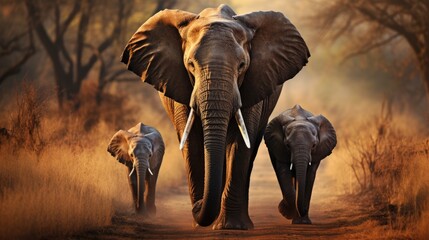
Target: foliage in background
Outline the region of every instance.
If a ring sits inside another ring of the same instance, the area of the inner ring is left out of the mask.
[[[426,90],[427,99],[429,102],[429,50],[427,46],[429,45],[429,21],[426,19],[429,14],[429,1],[425,0],[397,1],[384,0],[380,1],[372,1],[368,0],[358,1],[336,0],[328,4],[326,3],[318,2],[320,9],[313,17],[312,23],[315,29],[323,33],[325,40],[349,42],[345,46],[347,58],[368,53],[374,49],[391,47],[390,50],[397,51],[396,44],[399,40],[407,43],[411,50],[413,57],[420,70],[421,78]]]
[[[429,161],[429,139],[419,136],[411,136],[396,127],[391,109],[386,102],[382,105],[380,116],[365,124],[365,130],[346,144],[351,160],[350,165],[357,183],[357,198],[360,203],[374,212],[373,216],[378,218],[381,223],[388,224],[395,229],[415,228],[417,223],[423,220],[423,216],[429,211],[429,178],[427,174]]]

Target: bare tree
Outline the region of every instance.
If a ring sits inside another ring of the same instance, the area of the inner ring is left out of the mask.
[[[102,1],[98,2],[94,0],[83,1],[77,0],[69,1],[59,0],[46,2],[31,0],[24,0],[31,28],[33,29],[51,62],[53,66],[55,81],[57,88],[57,97],[60,108],[63,108],[65,102],[72,102],[75,109],[80,105],[77,97],[82,85],[83,80],[88,76],[89,72],[93,69],[101,55],[121,36],[121,31],[125,23],[131,9],[131,1],[121,0],[117,0],[113,4]],[[113,15],[110,16],[110,22],[98,23],[104,25],[102,31],[98,32],[93,32],[92,26],[96,21],[97,13],[104,12],[110,13],[108,7],[113,8]],[[96,34],[103,34],[103,37],[97,37]]]
[[[103,94],[103,89],[109,84],[113,82],[124,82],[133,81],[137,78],[132,74],[121,64],[118,65],[119,61],[118,62],[119,56],[117,51],[106,51],[106,53],[102,54],[96,49],[93,50],[97,53],[100,65],[99,72],[97,89],[96,94],[96,101],[97,105],[101,105]],[[148,18],[158,12],[164,9],[169,8],[173,8],[176,4],[178,0],[156,0],[156,5],[154,9],[147,17]],[[127,19],[124,20],[123,28],[125,28],[127,24]],[[121,44],[118,48],[122,49],[124,45],[122,41]],[[142,6],[140,2],[134,5]],[[130,12],[126,13],[130,16]],[[140,21],[144,21],[147,19],[143,19]],[[125,36],[126,38],[130,36]],[[128,77],[131,75],[133,77]],[[140,22],[137,24],[141,24]]]
[[[2,36],[0,38],[0,85],[8,78],[20,72],[24,65],[36,52],[31,29],[26,27],[27,23],[24,19],[17,19],[13,16],[21,12],[20,10],[13,2],[5,0],[0,0],[1,10],[0,16]],[[14,25],[14,28],[9,27]]]
[[[426,90],[426,94],[429,99],[429,0],[380,0],[376,1],[366,0],[353,1],[343,0],[337,0],[330,3],[326,3],[321,7],[321,11],[315,16],[313,23],[317,28],[322,29],[326,33],[325,37],[333,41],[346,38],[352,43],[347,54],[347,58],[367,53],[375,49],[391,46],[396,41],[405,41],[411,48],[418,63],[419,67]]]
[[[91,0],[84,1],[76,0],[57,0],[50,2],[46,2],[34,0],[24,0],[31,26],[52,63],[57,90],[58,103],[61,109],[65,102],[72,102],[74,108],[79,107],[79,94],[83,81],[98,63],[98,83],[96,95],[96,101],[99,105],[102,100],[102,92],[106,85],[114,81],[123,80],[122,75],[128,73],[118,61],[118,46],[114,46],[123,36],[129,19],[132,15],[134,1],[126,0],[105,1]],[[178,0],[156,0],[155,8],[149,16],[165,8],[172,8]],[[94,25],[103,25],[102,31],[94,32]],[[145,1],[139,1],[137,6],[144,7],[149,4]]]

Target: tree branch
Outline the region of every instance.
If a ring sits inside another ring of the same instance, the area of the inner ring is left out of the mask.
[[[48,54],[53,60],[54,61],[59,61],[59,56],[58,56],[55,44],[49,36],[45,28],[42,23],[40,16],[40,11],[32,0],[25,0],[25,2],[27,9],[28,15],[30,19],[30,23],[31,25],[34,29],[39,37],[40,41],[46,50]]]
[[[341,64],[342,64],[351,58],[361,55],[366,54],[375,49],[382,47],[396,39],[401,35],[397,34],[393,34],[393,35],[385,39],[374,43],[366,44],[365,43],[366,46],[361,47],[357,49],[357,50],[347,54],[341,62]]]
[[[61,29],[60,30],[61,13],[59,6],[59,4],[58,0],[56,0],[54,6],[54,14],[55,30],[55,34],[56,40],[57,42],[60,37],[60,33]]]
[[[82,13],[80,18],[77,32],[76,45],[77,45],[76,50],[76,80],[75,84],[79,85],[89,70],[89,68],[86,72],[85,69],[82,65],[82,59],[85,42],[85,36],[87,32],[91,14],[92,9],[94,2],[91,0],[92,1],[88,1],[86,8]]]
[[[116,38],[116,37],[120,36],[122,23],[125,16],[125,4],[124,0],[118,0],[119,5],[118,10],[117,21],[116,21],[111,33],[99,46],[96,51],[92,54],[88,61],[82,68],[82,76],[86,76],[87,75],[89,71],[96,62],[98,57],[98,55],[102,54],[104,51],[112,45]]]
[[[4,49],[8,49],[11,45],[15,43],[20,39],[24,37],[24,36],[28,34],[28,32],[24,32],[19,34],[18,34],[5,42],[2,42],[5,40],[1,39],[0,40],[0,47]]]
[[[9,77],[18,73],[19,73],[23,65],[34,55],[35,51],[34,42],[32,32],[30,28],[27,33],[29,38],[29,46],[27,47],[25,52],[20,59],[14,64],[8,68],[5,72],[0,75],[0,85]],[[20,34],[19,36],[24,36]]]
[[[389,17],[388,17],[387,13],[383,12],[381,12],[382,14],[373,12],[367,8],[360,4],[361,5],[355,5],[356,9],[362,13],[364,15],[368,17],[372,20],[396,32],[404,37],[413,49],[417,55],[420,51],[420,45],[417,37],[395,21]]]
[[[67,30],[71,23],[77,15],[79,12],[81,8],[81,1],[77,0],[74,3],[73,9],[72,9],[70,13],[64,21],[61,26],[60,35],[61,36],[65,35],[64,34]]]

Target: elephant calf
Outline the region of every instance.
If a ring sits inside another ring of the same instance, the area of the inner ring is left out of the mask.
[[[121,163],[127,166],[128,170],[128,178],[134,202],[134,206],[137,213],[152,216],[156,214],[155,197],[155,191],[157,178],[164,154],[164,143],[160,133],[154,128],[140,123],[126,131],[120,130],[111,138],[107,151]]]
[[[268,125],[264,137],[265,142],[268,148],[272,164],[275,171],[282,192],[283,198],[279,204],[279,211],[286,219],[293,219],[292,224],[312,224],[308,215],[311,196],[317,169],[321,160],[330,155],[337,142],[335,130],[330,122],[322,115],[315,116],[298,105],[294,107],[285,111],[275,118]]]

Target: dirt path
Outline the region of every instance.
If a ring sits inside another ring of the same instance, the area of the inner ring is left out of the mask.
[[[265,239],[355,239],[369,238],[366,233],[372,225],[367,223],[367,218],[358,211],[346,206],[334,196],[329,196],[327,189],[329,177],[317,176],[324,179],[315,186],[314,201],[311,205],[310,216],[314,225],[291,225],[289,220],[282,217],[277,211],[277,207],[281,194],[266,152],[262,152],[256,162],[252,176],[250,192],[250,216],[254,223],[256,229],[245,231],[213,231],[211,227],[193,229],[192,225],[191,206],[187,193],[187,187],[183,185],[183,189],[178,189],[173,193],[159,193],[157,203],[158,213],[156,219],[149,221],[135,215],[115,216],[112,225],[76,236],[77,239],[198,239],[202,238],[213,239],[236,238]]]

